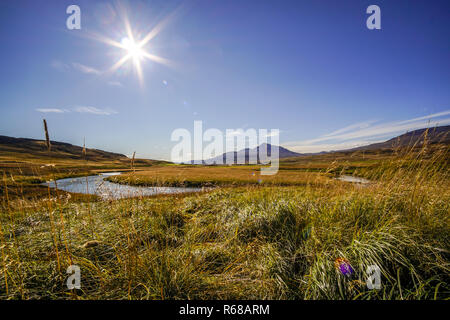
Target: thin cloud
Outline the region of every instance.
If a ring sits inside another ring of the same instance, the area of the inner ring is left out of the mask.
[[[107,108],[103,109],[90,106],[78,106],[70,109],[54,108],[40,108],[34,109],[38,112],[45,113],[69,113],[71,112],[86,113],[98,115],[108,115],[117,114],[118,112],[114,110]]]
[[[98,115],[109,115],[116,114],[119,112],[109,109],[102,109],[94,107],[88,106],[80,106],[75,108],[75,111],[81,113],[88,113]]]
[[[69,65],[62,62],[58,60],[53,60],[50,64],[50,66],[54,69],[58,71],[66,71],[70,69],[70,67]]]
[[[376,122],[376,120],[368,120],[370,121],[361,122],[353,124],[343,128],[337,130],[331,133],[324,135],[324,137],[327,136],[333,136],[350,131],[354,130],[355,129],[363,129],[369,127],[371,124]]]
[[[350,149],[363,146],[368,145],[373,143],[382,142],[382,140],[367,141],[368,140],[360,140],[362,141],[357,141],[342,143],[338,143],[310,145],[302,145],[288,146],[289,150],[296,152],[303,153],[313,153],[342,150]],[[285,143],[281,145],[286,146]]]
[[[65,109],[51,108],[37,108],[36,111],[43,113],[62,113],[69,112],[69,111]]]
[[[299,152],[312,152],[336,150],[340,150],[356,146],[361,146],[376,142],[380,142],[384,139],[413,130],[424,128],[450,124],[450,117],[444,117],[450,114],[450,110],[445,111],[425,116],[406,120],[390,122],[373,125],[376,122],[372,120],[351,125],[314,139],[284,143],[283,145]]]
[[[92,67],[88,66],[78,63],[72,63],[72,65],[74,69],[86,74],[90,74],[99,75],[102,73],[101,71]]]
[[[50,66],[54,69],[59,71],[62,72],[73,70],[86,74],[99,75],[100,75],[104,72],[93,67],[88,66],[80,63],[74,62],[70,64],[65,63],[59,60],[53,60],[50,64]]]
[[[412,119],[399,122],[403,124],[405,123],[409,123],[417,121],[425,120],[429,119],[436,118],[448,115],[450,114],[450,110],[446,110],[448,111],[445,111],[429,115]]]

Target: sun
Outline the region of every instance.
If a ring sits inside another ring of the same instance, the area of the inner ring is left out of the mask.
[[[136,33],[132,30],[131,25],[124,10],[119,10],[124,21],[124,37],[119,41],[97,34],[89,34],[88,36],[96,40],[104,43],[110,46],[122,49],[125,54],[106,72],[111,73],[116,71],[128,61],[132,62],[140,83],[142,86],[143,82],[143,75],[142,64],[147,59],[157,63],[171,67],[175,66],[172,61],[148,52],[148,47],[151,46],[151,40],[158,35],[158,34],[171,19],[173,15],[171,15],[159,23],[142,38],[135,37]]]
[[[123,49],[126,50],[128,55],[134,60],[142,60],[145,54],[144,50],[142,49],[140,45],[133,40],[128,38],[129,37],[126,37],[122,39],[121,44],[123,45]]]
[[[164,58],[151,54],[144,48],[148,43],[157,33],[153,30],[148,33],[144,38],[137,41],[134,36],[129,23],[126,23],[126,29],[127,37],[122,38],[121,42],[113,41],[115,40],[104,38],[100,40],[108,44],[122,49],[125,51],[125,55],[120,59],[111,67],[110,71],[113,72],[120,68],[121,66],[129,60],[132,60],[136,72],[141,85],[143,84],[143,73],[141,63],[143,60],[148,59],[155,62],[169,66],[172,65],[170,61]]]

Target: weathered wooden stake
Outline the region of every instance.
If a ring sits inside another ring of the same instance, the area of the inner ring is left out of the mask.
[[[135,153],[134,151],[131,163],[131,167],[134,173],[134,165],[135,155],[136,151]]]
[[[51,151],[51,145],[49,137],[48,129],[46,120],[44,119],[43,119],[45,134],[46,140],[46,144],[48,151]]]

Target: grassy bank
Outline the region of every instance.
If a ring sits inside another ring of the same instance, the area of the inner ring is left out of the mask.
[[[184,187],[211,187],[234,186],[259,185],[272,186],[302,186],[310,184],[328,184],[333,183],[328,176],[322,173],[299,169],[293,170],[280,170],[276,175],[268,176],[260,175],[260,167],[256,166],[238,166],[234,167],[216,166],[181,166],[176,166],[154,167],[136,172],[131,172],[118,176],[113,176],[106,179],[112,182],[141,186],[161,186]]]

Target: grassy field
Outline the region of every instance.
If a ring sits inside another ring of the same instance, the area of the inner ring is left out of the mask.
[[[214,186],[210,191],[194,194],[136,198],[108,201],[51,190],[28,197],[23,185],[32,185],[51,176],[84,173],[87,167],[58,164],[54,166],[33,165],[34,169],[20,165],[12,170],[4,166],[0,223],[0,298],[5,299],[351,299],[449,299],[449,279],[450,211],[449,146],[424,147],[418,150],[402,150],[387,154],[337,154],[283,160],[277,176],[260,176],[257,166],[219,167],[156,165],[111,178],[123,183],[143,185]],[[67,266],[77,264],[81,269],[81,290],[68,290],[65,285]],[[381,290],[370,290],[365,286],[368,265],[379,265],[382,275]],[[373,182],[365,186],[338,181],[332,178],[343,173],[370,178]],[[349,276],[344,275],[334,266],[337,258],[347,260],[354,272]],[[106,169],[107,164],[93,164],[88,169]]]
[[[145,186],[163,186],[186,187],[208,187],[231,186],[257,185],[272,186],[299,186],[313,183],[316,184],[329,184],[334,182],[325,175],[318,172],[309,172],[301,169],[293,170],[281,170],[275,175],[270,176],[268,175],[264,176],[260,175],[260,168],[256,166],[232,166],[228,167],[183,165],[175,166],[153,167],[135,172],[131,172],[118,176],[109,177],[108,180],[113,182],[127,184]]]

